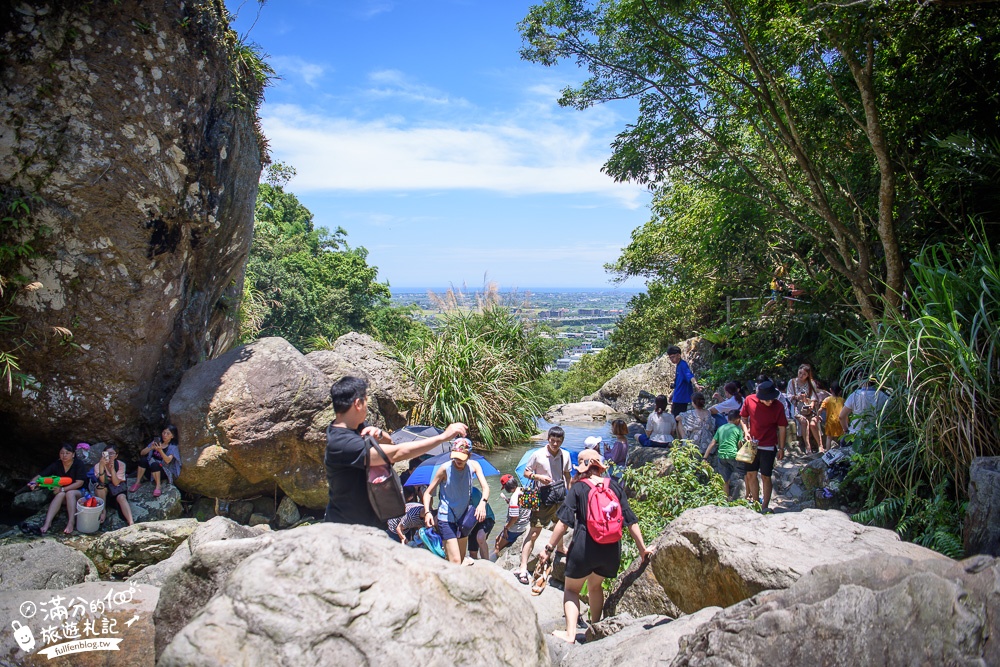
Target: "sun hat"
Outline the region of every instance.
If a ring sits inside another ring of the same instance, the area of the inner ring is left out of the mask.
[[[768,380],[758,384],[756,388],[756,396],[762,400],[775,400],[779,397],[780,393],[772,381]]]
[[[458,438],[452,441],[450,458],[465,461],[469,460],[472,448],[472,442],[467,438]]]
[[[578,460],[579,464],[574,468],[580,473],[587,472],[593,466],[599,466],[603,472],[608,469],[599,453],[596,450],[586,449],[579,453]]]

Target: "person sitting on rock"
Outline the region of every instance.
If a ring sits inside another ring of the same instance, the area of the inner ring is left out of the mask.
[[[99,519],[99,523],[103,524],[106,518],[108,506],[108,494],[117,506],[122,516],[130,527],[134,522],[126,494],[126,464],[118,458],[118,452],[115,445],[110,444],[105,447],[100,460],[93,468],[93,474],[96,480],[96,495],[104,501],[104,508]]]
[[[703,392],[695,392],[691,397],[690,408],[678,417],[678,428],[681,438],[691,440],[698,448],[700,453],[704,454],[715,431],[714,420],[710,412],[705,408],[706,402]]]
[[[570,526],[574,528],[566,562],[564,596],[564,610],[567,629],[553,631],[553,635],[569,643],[574,643],[579,615],[579,596],[585,581],[588,587],[591,623],[597,623],[600,619],[604,604],[603,579],[617,576],[621,561],[621,546],[620,523],[616,540],[600,544],[589,533],[588,510],[591,505],[590,494],[595,493],[597,484],[606,485],[617,499],[618,508],[607,507],[609,511],[620,511],[619,517],[637,545],[639,557],[644,560],[652,553],[646,549],[637,518],[630,507],[624,488],[618,481],[604,475],[607,469],[599,454],[592,450],[583,450],[578,458],[579,481],[570,488],[565,500],[558,510],[558,521],[551,537],[539,558],[543,564],[553,557],[556,546]]]
[[[466,434],[468,428],[462,423],[452,423],[440,434],[426,439],[398,444],[393,443],[389,435],[380,428],[366,424],[368,401],[368,380],[355,376],[345,376],[331,386],[330,393],[335,417],[326,430],[327,444],[324,458],[329,492],[329,499],[325,515],[326,522],[364,525],[385,530],[388,523],[379,519],[368,497],[366,454],[371,466],[383,466],[413,459],[452,439]],[[388,462],[374,447],[370,448],[365,444],[364,436],[370,436],[379,442]]]
[[[506,547],[515,543],[518,538],[530,527],[531,510],[520,506],[520,499],[524,489],[519,484],[516,475],[506,474],[501,477],[501,483],[503,490],[509,494],[507,520],[496,539],[491,560],[495,562],[499,557],[499,552]]]
[[[460,564],[464,561],[470,535],[475,524],[486,519],[489,490],[482,468],[478,462],[470,459],[472,444],[467,438],[459,438],[452,442],[450,461],[439,466],[424,493],[425,523],[428,528],[437,528],[443,540],[446,556],[450,563]],[[471,505],[473,476],[478,479],[482,490],[482,496],[478,504]],[[439,503],[436,515],[431,510],[434,489],[440,487]],[[473,512],[474,520],[468,515]]]
[[[83,463],[75,458],[75,447],[70,444],[62,444],[59,453],[59,460],[51,464],[40,472],[41,477],[67,477],[73,480],[71,484],[55,490],[47,512],[46,518],[39,532],[44,535],[49,530],[54,519],[63,505],[65,505],[68,517],[68,522],[64,531],[66,535],[74,533],[75,524],[76,504],[81,495],[80,490],[88,480],[87,470]],[[27,484],[31,490],[37,489],[37,482],[33,480]]]
[[[156,437],[144,448],[140,451],[140,455],[146,457],[146,466],[138,466],[136,481],[129,489],[129,493],[136,493],[139,489],[145,474],[148,468],[155,485],[152,497],[159,497],[162,492],[161,488],[162,476],[166,475],[168,483],[172,483],[180,473],[181,464],[178,443],[178,428],[173,425],[169,425],[164,428],[160,436]]]
[[[389,520],[387,527],[390,537],[404,545],[408,544],[413,538],[417,530],[424,526],[425,509],[422,503],[418,501],[414,487],[404,487],[405,511],[404,515]]]
[[[543,502],[542,506],[532,511],[530,518],[530,531],[522,547],[520,566],[514,573],[520,583],[526,585],[530,582],[527,564],[534,549],[536,539],[544,528],[557,520],[556,512],[564,499],[566,491],[571,486],[571,456],[561,448],[566,434],[562,427],[554,426],[548,430],[546,447],[540,448],[531,456],[526,464],[524,476],[533,483]],[[565,552],[560,545],[560,554]]]
[[[486,560],[490,558],[488,541],[489,535],[495,525],[495,515],[490,505],[486,504],[486,517],[481,521],[477,521],[470,534],[468,546],[469,557],[473,560],[481,559]],[[477,506],[481,500],[482,494],[478,488],[472,488],[471,506]]]
[[[637,437],[639,444],[644,447],[650,447],[669,448],[676,434],[677,426],[675,416],[667,411],[668,399],[665,395],[661,394],[655,397],[655,411],[649,415],[645,428],[646,433]]]

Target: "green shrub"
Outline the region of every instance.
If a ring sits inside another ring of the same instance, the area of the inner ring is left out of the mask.
[[[665,529],[667,525],[686,510],[709,505],[723,507],[754,507],[746,500],[730,501],[724,491],[724,480],[703,459],[697,446],[686,440],[677,440],[670,454],[673,465],[671,473],[661,477],[656,467],[650,464],[640,467],[627,467],[623,474],[624,485],[636,495],[629,502],[638,519],[644,539],[648,545]],[[637,547],[630,538],[623,540],[621,573],[638,555]]]
[[[470,438],[487,449],[525,440],[536,432],[535,419],[543,410],[536,389],[536,382],[543,372],[549,357],[544,343],[527,324],[514,317],[505,306],[491,305],[478,312],[455,311],[444,315],[444,324],[440,329],[419,339],[402,358],[418,387],[423,400],[413,409],[412,422],[440,424],[462,422],[470,426]]]

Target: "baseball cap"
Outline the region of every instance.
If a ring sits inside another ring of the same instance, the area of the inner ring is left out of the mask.
[[[509,474],[505,474],[500,477],[500,482],[502,486],[507,486],[510,482],[514,481],[513,475]]]
[[[599,436],[591,436],[584,439],[584,444],[586,448],[595,448],[602,442],[602,438]]]
[[[451,453],[450,458],[465,461],[469,459],[472,448],[472,444],[470,440],[466,438],[457,438],[451,442]]]

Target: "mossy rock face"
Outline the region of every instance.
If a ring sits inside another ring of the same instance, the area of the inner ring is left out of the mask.
[[[213,0],[152,3],[126,0],[119,2],[19,2],[5,11],[0,65],[0,203],[5,211],[16,198],[30,206],[27,231],[48,229],[33,246],[38,254],[14,269],[43,287],[19,296],[10,312],[33,340],[17,351],[19,367],[37,381],[26,392],[0,392],[0,415],[6,439],[16,444],[26,460],[55,460],[55,442],[81,440],[114,442],[124,447],[123,459],[130,459],[163,425],[168,400],[186,369],[231,347],[237,330],[231,304],[239,299],[253,232],[253,207],[262,163],[252,106],[239,98],[225,36],[228,29],[224,4]],[[72,345],[50,331],[55,324],[72,330]]]
[[[140,523],[102,535],[87,549],[87,554],[93,561],[102,575],[120,577],[131,576],[146,566],[157,563],[170,557],[178,545],[186,539],[198,526],[197,519],[188,518],[163,521]]]

